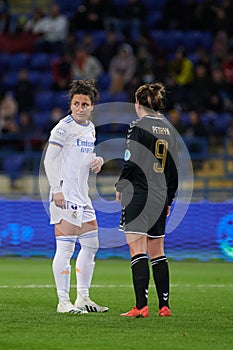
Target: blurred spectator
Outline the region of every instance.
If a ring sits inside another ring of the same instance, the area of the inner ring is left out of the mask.
[[[62,91],[67,89],[69,84],[71,80],[71,66],[72,56],[68,53],[65,52],[60,56],[53,61],[52,66],[53,85],[53,89],[57,91]]]
[[[165,83],[167,91],[166,104],[166,108],[167,110],[176,109],[180,111],[185,109],[183,100],[180,99],[180,96],[179,87],[177,83],[173,77],[169,74],[167,74],[165,78]]]
[[[85,31],[87,32],[84,32],[82,39],[80,43],[88,53],[89,54],[94,54],[95,50],[97,47],[97,45],[95,41],[94,40],[92,33],[89,31]]]
[[[71,78],[74,79],[91,79],[98,80],[98,78],[103,71],[103,67],[101,63],[95,56],[91,55],[89,55],[87,51],[81,46],[80,46],[76,48],[71,64]]]
[[[18,81],[15,87],[14,92],[15,98],[18,104],[18,108],[19,112],[23,111],[27,111],[32,109],[34,102],[34,89],[32,84],[28,78],[28,73],[27,69],[21,69],[18,74]]]
[[[17,134],[19,132],[19,128],[16,119],[14,117],[6,116],[3,119],[1,131],[1,133],[6,135],[7,134]]]
[[[195,0],[183,0],[182,3],[182,11],[180,11],[180,18],[179,29],[184,30],[194,30],[198,29],[197,24],[196,10],[197,8],[197,1]]]
[[[115,93],[120,92],[127,89],[127,86],[134,75],[136,71],[136,57],[133,52],[132,48],[129,44],[125,43],[119,47],[117,54],[110,60],[109,71],[111,81],[109,89],[110,92]]]
[[[181,14],[181,9],[183,5],[181,0],[175,0],[177,1],[171,0],[166,0],[162,9],[162,19],[159,24],[158,26],[162,29],[168,30],[172,30],[180,28]]]
[[[74,32],[78,30],[104,30],[104,20],[108,15],[112,5],[110,1],[106,0],[84,0],[77,8],[77,9],[73,16],[71,16],[69,23],[69,28],[70,32]]]
[[[66,39],[63,43],[62,45],[61,54],[66,53],[73,55],[74,54],[77,43],[76,37],[74,33],[68,33],[68,35]]]
[[[208,73],[206,66],[204,64],[198,63],[194,68],[194,79],[192,83],[189,88],[188,95],[187,109],[197,109],[201,112],[203,112],[207,110],[209,105],[210,95],[211,79]]]
[[[228,49],[228,36],[226,32],[227,31],[221,30],[217,32],[213,41],[211,52],[211,53],[213,57],[213,63],[215,64],[219,64],[226,54]]]
[[[173,110],[169,110],[167,114],[168,119],[173,126],[174,126],[177,131],[181,136],[185,133],[186,129],[186,126],[181,117],[181,115],[179,111],[175,109],[171,109]]]
[[[222,0],[221,2],[221,6],[224,10],[228,17],[229,21],[230,23],[231,21],[231,20],[233,12],[233,4],[232,0]],[[231,37],[233,36],[233,27],[231,24],[229,28],[228,26],[228,36]]]
[[[216,10],[216,0],[204,0],[202,1],[197,3],[196,18],[197,16],[197,29],[207,31],[213,28],[214,28],[214,24],[216,17],[215,8]]]
[[[207,129],[201,118],[201,115],[197,110],[193,109],[188,112],[188,118],[187,125],[185,133],[185,136],[189,136],[193,137],[194,136],[199,137],[203,137],[208,138],[209,134]]]
[[[22,14],[18,16],[15,24],[14,33],[15,35],[25,32],[24,28],[27,21],[27,16],[23,14]]]
[[[9,0],[0,0],[0,12],[8,11],[9,9]]]
[[[118,40],[116,32],[112,31],[108,31],[106,34],[106,38],[103,44],[98,47],[95,51],[95,54],[102,64],[105,71],[107,71],[108,70],[111,59],[116,55],[119,44],[119,40]]]
[[[2,97],[0,104],[0,120],[4,120],[6,118],[15,118],[17,114],[18,110],[18,106],[17,102],[13,96],[12,93],[8,92],[6,92]]]
[[[63,116],[64,118],[64,112],[61,108],[57,107],[54,107],[51,111],[49,120],[48,121],[45,125],[43,129],[43,134],[45,137],[47,139],[50,133],[50,132],[53,128],[58,122]]]
[[[23,138],[34,135],[34,134],[36,130],[35,124],[31,113],[27,111],[22,111],[19,115],[19,120],[18,124],[19,128],[19,133],[21,134]]]
[[[138,48],[136,58],[137,58],[137,62],[136,75],[140,75],[142,82],[147,83],[153,82],[155,79],[155,73],[154,60],[151,54],[145,46],[141,46],[139,47]]]
[[[225,9],[221,5],[217,5],[215,9],[215,19],[213,23],[212,29],[213,35],[216,35],[217,32],[222,31],[226,31],[227,34],[231,32],[230,31],[232,26],[232,19],[227,14]]]
[[[174,58],[170,61],[169,66],[169,72],[175,79],[178,85],[183,86],[189,85],[193,80],[193,69],[194,67],[192,61],[186,57],[185,52],[185,50],[181,47],[176,50]]]
[[[226,86],[227,91],[231,99],[233,100],[233,47],[231,48],[230,48],[227,54],[224,58],[222,62],[222,67],[223,75]]]
[[[209,109],[210,110],[216,113],[221,113],[232,110],[232,100],[231,100],[227,90],[226,84],[224,80],[223,71],[222,73],[222,69],[217,67],[212,69],[211,76],[210,94]]]
[[[146,26],[145,20],[147,17],[147,8],[142,0],[127,0],[127,3],[126,3],[122,12],[121,23],[121,30],[124,31],[130,31],[128,32],[135,30],[141,31],[142,27]]]
[[[207,51],[207,50],[202,47],[201,47],[197,49],[198,58],[196,64],[200,64],[205,66],[207,70],[208,74],[210,74],[213,62],[212,63],[212,58],[210,54]]]
[[[3,8],[0,8],[0,34],[3,34],[10,33],[11,29],[11,19],[10,14],[7,7],[1,6]]]
[[[187,127],[185,132],[183,136],[187,137],[186,143],[187,141],[187,147],[188,149],[192,154],[193,157],[195,154],[195,160],[193,160],[193,166],[194,170],[198,170],[202,168],[204,158],[203,160],[202,158],[203,146],[200,140],[194,140],[191,142],[188,141],[189,138],[198,137],[208,141],[209,143],[209,133],[204,123],[202,122],[201,115],[197,110],[192,110],[188,112],[188,118]],[[200,155],[200,159],[198,159],[199,157]]]
[[[60,7],[54,3],[50,8],[49,14],[42,18],[42,32],[40,37],[37,42],[36,47],[38,51],[53,52],[61,52],[63,42],[66,40],[68,33],[68,21],[67,17],[60,12]]]
[[[44,12],[39,8],[35,8],[35,9],[33,12],[32,17],[28,19],[24,25],[24,31],[35,35],[39,35],[43,34],[44,28]]]
[[[194,77],[194,66],[191,60],[187,58],[185,54],[185,50],[181,47],[176,50],[174,58],[169,62],[168,68],[168,72],[175,81],[177,84],[178,91],[177,92],[179,100],[179,101],[183,101],[186,99],[187,95],[187,91],[193,81]]]

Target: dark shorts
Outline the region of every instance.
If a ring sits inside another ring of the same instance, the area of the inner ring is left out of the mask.
[[[125,233],[146,234],[148,237],[153,238],[163,237],[165,234],[165,229],[167,214],[167,200],[155,197],[148,199],[146,195],[136,194],[128,204],[124,206],[124,197],[123,199],[122,212],[121,216],[120,227]]]

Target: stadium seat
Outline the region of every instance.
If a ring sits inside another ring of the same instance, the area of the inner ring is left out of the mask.
[[[113,102],[128,102],[128,94],[126,92],[122,91],[122,92],[112,94]]]
[[[107,90],[110,84],[110,78],[109,71],[108,73],[107,71],[103,73],[99,76],[98,81],[98,87],[101,91],[106,90]]]
[[[34,86],[36,87],[39,83],[40,75],[41,73],[39,71],[35,70],[28,70],[28,78],[29,80],[33,85]]]
[[[54,103],[54,107],[58,107],[62,109],[63,111],[67,111],[69,106],[68,105],[67,91],[63,91],[59,92],[54,92],[53,95]]]
[[[206,160],[208,155],[208,140],[204,137],[197,137],[187,136],[183,136],[183,140],[190,154],[192,160]]]
[[[93,39],[94,43],[97,48],[101,46],[104,42],[106,38],[106,31],[104,30],[94,30],[96,31],[92,31],[92,34],[91,32]]]
[[[226,135],[228,131],[230,128],[232,120],[232,115],[231,117],[230,113],[222,113],[218,115],[217,114],[213,122],[213,131],[215,135]]]
[[[54,99],[54,95],[53,91],[49,90],[45,90],[47,91],[41,91],[36,93],[35,96],[35,106],[37,110],[42,111],[47,111],[51,110],[54,106],[54,104],[56,101]]]
[[[113,98],[112,93],[107,90],[102,91],[100,93],[100,97],[99,102],[100,104],[103,103],[113,102]]]
[[[156,44],[163,46],[164,46],[164,43],[166,39],[166,35],[165,31],[161,30],[152,30],[151,33],[151,37],[154,41],[155,39]]]
[[[48,123],[48,122],[50,118],[50,111],[38,111],[33,114],[33,119],[35,123],[36,126],[41,130],[43,130]]]
[[[149,11],[161,10],[165,4],[167,0],[158,0],[154,1],[150,0],[143,0],[144,5],[146,6]]]
[[[14,71],[8,71],[5,75],[3,81],[3,85],[6,90],[10,90],[15,88],[15,87],[18,82],[18,72],[13,70]]]
[[[156,23],[162,19],[162,15],[160,11],[153,11],[149,12],[149,13],[146,18],[146,21],[148,28],[153,28]]]
[[[31,55],[30,64],[30,69],[39,70],[48,70],[51,68],[51,64],[49,55],[47,53],[43,53],[42,52],[38,53],[34,53]]]
[[[198,47],[202,47],[206,49],[208,52],[210,49],[212,44],[212,40],[211,35],[209,32],[205,32],[201,31],[189,30],[191,31],[183,32],[183,44],[187,52],[191,52],[195,51]]]
[[[182,31],[178,30],[169,30],[164,32],[164,42],[163,44],[166,49],[168,52],[172,52],[176,51],[177,48],[183,44],[183,35]]]
[[[7,154],[4,158],[2,164],[3,171],[8,177],[9,175],[10,180],[13,182],[22,176],[23,165],[25,161],[25,157],[23,153],[13,153],[11,154]]]
[[[83,3],[83,0],[56,0],[56,4],[58,4],[62,13],[68,16],[73,14],[73,13],[77,8],[77,7]]]
[[[10,54],[6,53],[0,53],[0,72],[5,72],[9,67],[10,58]]]
[[[41,72],[40,74],[39,72],[38,82],[40,86],[41,89],[44,90],[50,90],[52,88],[53,82],[53,77],[51,72]]]
[[[9,55],[9,69],[17,71],[23,68],[28,68],[28,67],[30,56],[28,53],[14,53],[16,54]]]

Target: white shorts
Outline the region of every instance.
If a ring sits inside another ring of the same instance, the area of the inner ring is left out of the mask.
[[[56,224],[60,223],[62,219],[76,226],[81,227],[83,223],[92,221],[97,219],[96,218],[95,211],[93,207],[89,205],[83,207],[67,201],[66,204],[66,209],[62,209],[56,206],[53,200],[50,204],[50,224]]]

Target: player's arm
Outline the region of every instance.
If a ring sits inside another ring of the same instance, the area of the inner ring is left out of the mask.
[[[62,147],[61,145],[52,143],[49,143],[46,152],[44,162],[45,170],[51,189],[53,200],[56,206],[63,208],[65,207],[65,200],[64,196],[62,192],[61,181],[61,166],[58,159],[59,159],[59,155],[61,151]]]
[[[97,157],[95,153],[94,152],[94,157],[91,163],[91,171],[95,173],[99,173],[100,172],[102,167],[104,163],[104,159],[102,157],[98,156]],[[92,122],[93,130],[92,128],[92,133],[96,140],[96,131],[93,123]]]
[[[116,189],[116,192],[122,192],[124,188],[128,185],[131,179],[135,169],[135,162],[134,162],[137,157],[137,142],[139,142],[139,137],[140,129],[135,127],[131,128],[129,128],[127,135],[126,150],[125,148],[124,161],[123,168],[121,173],[119,179],[115,185]],[[116,199],[120,201],[120,195],[116,195]],[[133,159],[134,161],[131,160]]]
[[[178,187],[178,153],[177,148],[176,148],[172,150],[172,153],[169,153],[168,162],[168,173],[166,178],[167,180],[167,189],[168,201],[168,205],[171,206],[172,202],[175,197]]]

